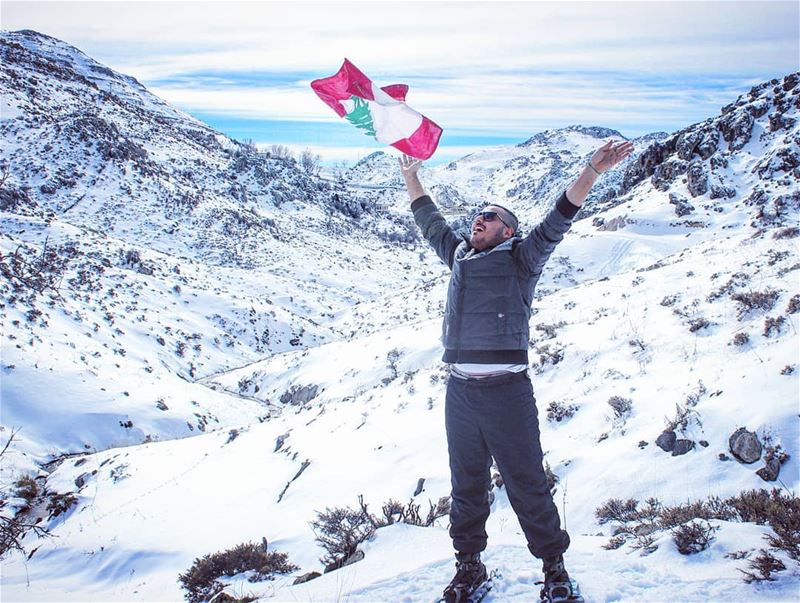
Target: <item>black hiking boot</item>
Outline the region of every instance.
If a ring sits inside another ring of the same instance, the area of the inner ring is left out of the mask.
[[[540,599],[541,603],[583,603],[584,599],[580,594],[577,584],[574,580],[571,580],[564,566],[563,555],[555,558],[543,559],[543,566],[544,580],[540,595]]]
[[[456,574],[448,586],[444,589],[442,599],[445,603],[462,603],[466,602],[475,590],[488,579],[485,565],[480,560],[480,553],[456,553]]]

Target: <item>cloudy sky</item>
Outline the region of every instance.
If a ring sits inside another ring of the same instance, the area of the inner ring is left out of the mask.
[[[433,161],[444,161],[493,145],[520,142],[543,130],[577,124],[611,127],[630,137],[656,131],[673,131],[718,114],[720,108],[756,84],[800,69],[800,5],[799,1],[701,1],[420,2],[299,2],[162,2],[1,1],[0,21],[4,30],[33,29],[69,42],[100,62],[136,78],[156,94],[234,138],[316,151],[327,161],[356,159],[383,147],[337,116],[311,92],[309,81],[335,73],[346,56],[377,84],[408,83],[408,104],[444,127],[444,135]]]

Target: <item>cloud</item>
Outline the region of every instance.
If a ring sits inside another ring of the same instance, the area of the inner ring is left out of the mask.
[[[656,130],[670,131],[709,117],[755,83],[796,70],[800,43],[800,5],[795,2],[368,2],[20,2],[3,0],[3,28],[31,28],[66,40],[117,71],[132,75],[164,99],[188,112],[297,123],[313,120],[325,128],[348,128],[310,92],[309,80],[333,74],[347,56],[379,85],[401,82],[410,84],[409,104],[451,132],[526,137],[542,129],[576,123],[613,127],[630,136]]]

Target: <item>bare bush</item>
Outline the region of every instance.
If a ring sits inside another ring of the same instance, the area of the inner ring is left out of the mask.
[[[596,509],[595,514],[599,524],[614,522],[612,538],[603,548],[616,549],[631,541],[632,548],[646,547],[648,540],[652,542],[656,531],[670,529],[680,552],[690,554],[704,550],[711,542],[715,528],[708,524],[709,520],[740,521],[770,525],[773,533],[764,536],[772,550],[782,552],[800,565],[800,498],[774,489],[770,491],[761,489],[746,491],[726,499],[711,497],[703,501],[696,501],[673,506],[665,506],[655,499],[649,499],[644,507],[640,508],[636,499],[625,500],[612,498]],[[771,573],[785,568],[783,563],[766,550],[762,550],[762,555],[751,562],[751,568],[759,573],[744,572],[746,582],[771,580]]]
[[[547,420],[550,421],[560,422],[573,416],[580,408],[574,404],[567,404],[557,401],[553,401],[548,405],[547,412]]]
[[[15,550],[23,554],[27,553],[22,542],[27,533],[32,532],[39,537],[47,537],[51,535],[48,530],[26,520],[26,509],[10,517],[0,514],[0,559],[4,558],[10,551]],[[35,481],[22,478],[16,484],[16,495],[26,500],[28,508],[40,493],[38,486]],[[0,452],[0,460],[5,455],[19,430],[13,430]],[[0,512],[6,504],[4,500],[0,499]]]
[[[11,281],[17,290],[27,289],[37,294],[48,292],[56,298],[61,298],[60,289],[61,282],[70,259],[77,255],[77,249],[72,245],[63,245],[59,247],[52,247],[46,240],[40,253],[33,249],[25,245],[21,245],[10,255],[0,254],[0,275]]]
[[[750,336],[746,333],[740,332],[735,334],[732,341],[733,345],[740,347],[746,345],[750,340]]]
[[[676,545],[679,552],[684,555],[688,555],[695,554],[707,549],[714,538],[714,533],[718,528],[712,526],[706,522],[693,521],[680,525],[672,530],[672,538]]]
[[[612,396],[608,401],[609,406],[613,409],[616,422],[624,422],[629,416],[632,411],[632,407],[633,403],[631,399],[620,397],[622,396]]]
[[[354,554],[359,544],[371,539],[374,535],[376,528],[380,525],[379,521],[370,515],[362,503],[360,509],[354,509],[347,507],[328,508],[323,512],[317,512],[317,519],[310,524],[316,535],[316,540],[327,553],[321,560],[326,565],[333,565],[341,562]]]
[[[289,562],[287,554],[275,551],[268,552],[266,538],[260,544],[244,543],[227,550],[211,554],[195,560],[192,566],[186,573],[179,575],[178,579],[183,589],[187,591],[186,598],[190,603],[201,603],[215,598],[216,601],[227,599],[218,597],[224,588],[224,584],[217,580],[223,576],[232,577],[247,572],[251,573],[247,579],[250,583],[274,579],[276,574],[287,574],[300,569]]]
[[[738,309],[738,316],[739,320],[743,319],[750,311],[761,310],[768,311],[772,309],[780,294],[778,291],[769,288],[763,291],[756,291],[737,293],[732,294],[731,298],[739,304]]]
[[[271,156],[278,158],[288,159],[292,157],[292,153],[289,147],[285,145],[277,144],[272,144],[269,148],[268,152],[269,152]]]
[[[745,576],[744,581],[750,584],[755,582],[770,581],[776,580],[772,575],[775,571],[781,571],[786,569],[785,564],[770,552],[762,548],[759,556],[749,562],[749,566],[753,571],[740,570]]]
[[[318,154],[314,154],[310,149],[306,149],[301,153],[299,162],[302,168],[309,174],[317,174],[321,166],[321,156]]]

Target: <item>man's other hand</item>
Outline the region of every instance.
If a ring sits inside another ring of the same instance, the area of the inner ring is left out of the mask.
[[[399,162],[403,176],[412,175],[416,175],[421,167],[422,165],[422,161],[404,154],[399,158]]]
[[[620,162],[629,156],[635,147],[631,141],[623,141],[616,144],[610,140],[593,154],[590,160],[592,165],[597,171],[602,173],[611,169]]]

